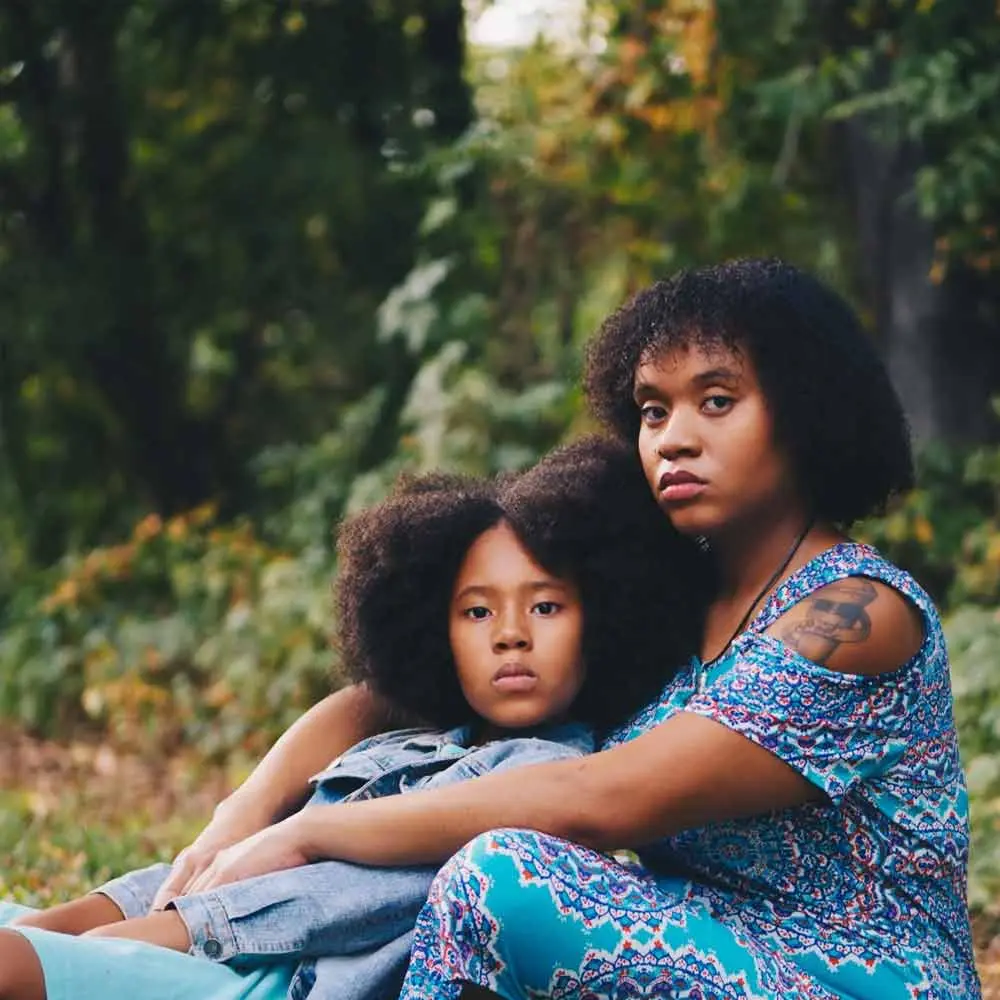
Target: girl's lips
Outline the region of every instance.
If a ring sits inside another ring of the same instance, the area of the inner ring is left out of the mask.
[[[505,693],[526,693],[537,687],[538,679],[535,675],[527,674],[518,674],[501,677],[495,677],[492,682],[495,689]]]
[[[509,693],[519,693],[532,690],[538,684],[538,677],[529,667],[518,663],[505,663],[497,670],[492,679],[493,686],[498,690]]]

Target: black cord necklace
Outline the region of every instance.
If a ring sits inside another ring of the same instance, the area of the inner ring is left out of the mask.
[[[697,678],[697,689],[701,690],[705,671],[712,666],[726,653],[733,642],[744,630],[750,621],[755,609],[762,599],[783,574],[813,527],[814,522],[809,520],[801,533],[797,536],[782,562],[756,595],[742,618],[718,654],[710,660],[701,664]]]

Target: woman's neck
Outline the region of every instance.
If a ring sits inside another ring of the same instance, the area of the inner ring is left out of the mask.
[[[738,526],[710,539],[711,548],[716,560],[719,584],[719,599],[728,602],[748,601],[775,572],[798,541],[798,546],[788,563],[784,576],[794,571],[831,545],[843,539],[843,535],[823,523],[812,524],[805,511],[793,511],[748,524]]]

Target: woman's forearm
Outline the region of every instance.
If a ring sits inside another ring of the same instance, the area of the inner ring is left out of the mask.
[[[528,827],[596,847],[606,846],[594,821],[597,805],[592,796],[579,793],[592,783],[581,779],[581,760],[541,764],[485,776],[449,787],[360,802],[308,808],[289,820],[295,846],[310,860],[337,858],[360,864],[387,866],[440,863],[478,834],[500,827]]]
[[[638,847],[679,831],[721,821],[794,807],[821,797],[821,792],[782,760],[719,723],[680,712],[649,733],[626,744],[578,759],[532,765],[487,775],[449,786],[367,801],[306,809],[288,821],[289,843],[309,859],[337,858],[355,863],[384,866],[440,863],[475,836],[500,827],[529,828],[601,850]]]
[[[283,734],[250,775],[218,808],[218,812],[253,812],[260,815],[264,825],[292,812],[308,794],[308,779],[321,770],[334,758],[359,741],[383,730],[389,721],[388,711],[365,686],[353,685],[330,695],[312,707]]]

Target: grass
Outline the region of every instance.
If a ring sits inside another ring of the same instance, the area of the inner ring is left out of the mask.
[[[77,896],[112,876],[160,860],[169,860],[197,834],[209,817],[214,803],[225,794],[228,784],[224,771],[206,768],[183,754],[165,762],[116,753],[104,746],[79,742],[66,746],[29,739],[10,731],[0,733],[0,856],[6,860],[0,872],[0,898],[41,907]]]

